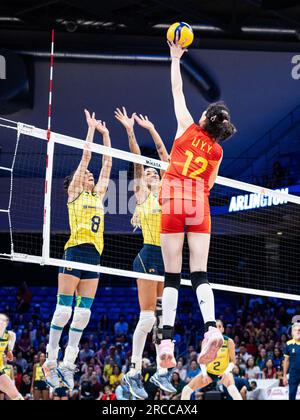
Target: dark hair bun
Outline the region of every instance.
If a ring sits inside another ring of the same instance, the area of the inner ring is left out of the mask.
[[[206,111],[206,120],[204,128],[206,132],[218,142],[224,141],[233,135],[236,131],[235,126],[231,123],[230,118],[230,112],[225,103],[221,102],[210,104]]]

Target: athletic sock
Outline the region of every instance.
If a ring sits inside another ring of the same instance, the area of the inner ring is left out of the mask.
[[[131,362],[129,373],[128,372],[129,376],[135,376],[136,374],[141,372],[142,366],[142,358],[147,337],[148,333],[150,333],[156,320],[155,317],[155,313],[152,311],[141,311],[139,321],[136,327],[133,337],[133,344]]]

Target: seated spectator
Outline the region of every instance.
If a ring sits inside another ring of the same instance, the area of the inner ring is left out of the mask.
[[[114,388],[120,384],[122,379],[124,375],[121,371],[119,366],[118,365],[114,365],[112,375],[110,375],[109,380],[109,384]]]
[[[116,396],[112,389],[113,388],[109,385],[107,385],[104,390],[104,394],[101,398],[101,400],[107,401],[108,400],[116,400]]]
[[[114,363],[115,364],[116,364],[120,367],[122,366],[121,359],[121,358],[118,354],[116,350],[116,346],[112,345],[113,346],[110,346],[108,355],[105,359],[105,364],[108,364],[110,361],[110,359],[113,359]]]
[[[32,298],[32,294],[28,287],[26,282],[24,281],[20,287],[18,291],[16,301],[17,299],[17,304],[16,311],[20,313],[27,313],[30,307],[30,303]]]
[[[20,368],[23,375],[24,372],[25,373],[28,367],[28,363],[24,357],[23,358],[23,354],[21,351],[17,353],[17,356],[15,362],[16,366]]]
[[[93,366],[89,366],[86,373],[81,376],[80,381],[80,385],[84,382],[90,382],[92,377],[94,373],[94,369]]]
[[[266,367],[263,370],[263,379],[275,379],[276,377],[276,369],[274,368],[272,359],[268,359],[266,363]]]
[[[24,353],[28,352],[30,350],[31,344],[30,335],[28,329],[24,329],[22,334],[18,342],[18,348]]]
[[[187,383],[191,381],[191,379],[198,375],[201,371],[199,366],[196,361],[192,360],[190,364],[190,366],[187,372],[187,376],[186,381]]]
[[[19,391],[21,394],[25,399],[29,399],[30,398],[32,393],[31,384],[31,380],[30,375],[26,374],[24,374],[22,378],[21,385],[20,383]]]
[[[91,387],[91,394],[93,398],[93,400],[97,400],[99,397],[103,395],[104,386],[100,383],[97,376],[95,372],[94,371],[90,379]]]
[[[81,382],[80,389],[80,400],[92,400],[94,399],[92,393],[92,385],[91,381],[85,381],[85,380]]]
[[[256,360],[256,365],[259,367],[261,371],[265,368],[267,360],[267,354],[265,349],[263,348],[262,348],[257,359]]]
[[[274,350],[274,354],[272,359],[273,361],[274,368],[277,369],[279,368],[280,369],[282,364],[283,358],[282,353],[278,347],[275,347]]]
[[[181,380],[184,381],[186,380],[187,376],[187,369],[183,366],[183,362],[182,360],[178,360],[177,365],[174,372],[177,372],[179,375]]]
[[[94,356],[94,352],[93,350],[89,348],[89,344],[90,343],[86,342],[83,344],[83,348],[79,353],[79,360],[82,362],[87,362],[85,361],[89,358],[92,358]]]
[[[125,320],[125,318],[123,314],[122,313],[119,317],[119,321],[114,325],[114,331],[116,336],[127,335],[128,331],[128,324]]]
[[[100,334],[104,334],[108,332],[110,329],[110,322],[109,318],[105,313],[101,318],[99,324],[99,330]]]
[[[174,387],[176,390],[177,391],[175,395],[172,395],[171,399],[179,399],[180,396],[182,391],[186,384],[180,377],[179,373],[174,371],[172,375],[172,378],[171,382]]]
[[[104,365],[103,374],[104,380],[109,383],[110,376],[113,374],[114,365],[115,365],[114,359],[110,358],[109,361],[109,363]]]
[[[255,379],[259,379],[261,372],[259,367],[255,365],[255,361],[253,357],[250,357],[247,362],[246,365],[245,378],[249,380]]]

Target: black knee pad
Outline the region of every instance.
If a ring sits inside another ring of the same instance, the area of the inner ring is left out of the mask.
[[[165,279],[164,286],[165,288],[168,287],[178,290],[180,289],[181,277],[181,273],[169,273],[165,272]]]
[[[191,281],[193,290],[196,292],[198,287],[203,284],[209,284],[207,274],[207,272],[204,272],[198,271],[190,274]]]

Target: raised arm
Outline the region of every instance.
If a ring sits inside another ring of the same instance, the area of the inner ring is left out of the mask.
[[[82,192],[83,186],[84,177],[89,164],[91,159],[92,154],[90,148],[90,143],[93,142],[96,125],[99,124],[95,118],[95,113],[93,112],[91,117],[89,111],[84,110],[88,127],[88,132],[87,134],[85,147],[83,151],[81,160],[75,172],[71,182],[68,189],[69,201],[71,201],[75,198]]]
[[[112,165],[112,157],[107,155],[103,155],[102,160],[102,166],[99,177],[98,181],[94,189],[94,191],[101,195],[105,195],[107,190],[110,178],[111,171]],[[107,147],[111,147],[111,142],[109,132],[104,121],[99,120],[96,127],[97,131],[102,135],[103,139],[103,145]]]
[[[14,348],[16,341],[16,334],[12,331],[8,331],[9,336],[7,352],[7,360],[11,362],[12,362],[14,358],[13,353]]]
[[[128,117],[125,107],[124,106],[122,112],[118,107],[115,112],[115,116],[118,121],[123,125],[126,130],[128,136],[129,146],[130,152],[141,156],[141,151],[136,139],[134,131],[134,123],[135,113],[130,117]],[[144,166],[141,164],[134,163],[134,189],[136,197],[138,203],[143,202],[146,198],[148,194],[148,190],[146,185],[144,181]]]
[[[175,113],[177,121],[177,129],[176,138],[180,137],[186,130],[194,122],[190,113],[187,108],[185,99],[183,91],[183,85],[180,67],[180,60],[182,56],[187,50],[180,45],[169,41],[168,42],[170,48],[171,60],[171,77],[172,91],[174,103]]]
[[[162,161],[168,162],[169,160],[169,155],[167,151],[163,141],[159,134],[156,130],[154,124],[149,120],[147,116],[144,116],[140,114],[139,116],[135,115],[134,117],[136,122],[142,127],[148,130],[154,142],[159,156]]]

